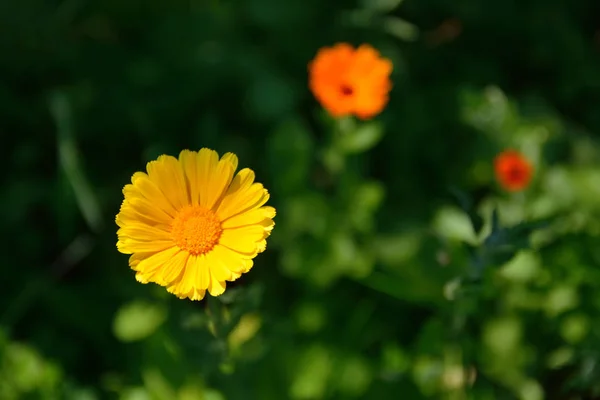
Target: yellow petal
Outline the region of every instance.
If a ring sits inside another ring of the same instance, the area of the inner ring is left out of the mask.
[[[136,267],[137,272],[136,277],[140,282],[146,283],[153,280],[151,278],[156,271],[164,266],[180,249],[173,247],[163,251],[158,252],[147,258],[139,262],[139,263]]]
[[[167,286],[167,291],[175,295],[179,298],[181,299],[190,298],[194,295],[194,289],[191,289],[191,291],[187,293],[183,293],[179,291],[179,286],[177,285]]]
[[[186,297],[190,294],[193,289],[193,284],[195,277],[195,272],[196,256],[190,255],[187,260],[185,265],[183,269],[183,272],[179,280],[175,281],[172,285],[167,288],[170,292],[175,294],[180,297]]]
[[[209,196],[205,205],[206,208],[213,209],[221,199],[232,181],[237,163],[237,157],[231,153],[227,153],[222,157],[217,166],[216,170],[212,173],[211,178]]]
[[[137,190],[133,184],[127,184],[123,187],[122,192],[126,200],[129,197],[141,196],[141,194],[138,189]]]
[[[218,296],[225,292],[226,287],[226,283],[223,281],[218,281],[215,277],[211,277],[210,283],[208,287],[208,289],[209,293],[213,296]]]
[[[133,187],[139,195],[150,201],[154,205],[172,217],[176,216],[176,210],[168,200],[156,184],[150,179],[148,175],[142,172],[138,172],[133,175],[132,179]],[[127,198],[129,194],[125,193],[125,198]]]
[[[268,218],[273,218],[276,213],[274,207],[265,206],[255,209],[233,216],[222,222],[223,229],[239,227],[261,223],[263,221]]]
[[[187,261],[190,255],[187,251],[180,250],[169,260],[164,264],[160,270],[158,270],[155,276],[154,282],[164,286],[171,285],[175,282],[181,279],[182,273],[187,263]]]
[[[219,160],[218,155],[215,151],[207,149],[201,149],[198,155],[198,179],[197,184],[199,187],[200,197],[199,204],[208,209],[212,209],[221,198],[231,182],[237,166],[237,157],[231,153],[227,153]]]
[[[228,248],[218,243],[211,251],[209,254],[220,261],[222,266],[231,271],[232,277],[235,275],[240,274],[245,271],[245,261],[243,256]]]
[[[221,158],[221,160],[230,164],[234,172],[237,170],[238,164],[238,157],[233,153],[229,152],[224,154]]]
[[[203,299],[205,296],[206,290],[195,289],[188,297],[192,300],[198,301]]]
[[[180,151],[179,159],[182,165],[186,179],[187,188],[188,188],[190,196],[190,200],[192,205],[198,205],[199,199],[199,190],[200,186],[198,175],[198,153],[194,151],[186,150]]]
[[[216,170],[219,159],[216,151],[207,148],[203,148],[198,152],[197,161],[197,171],[198,179],[196,183],[198,185],[199,193],[199,204],[203,205],[207,204],[210,197],[211,196],[210,191],[211,190],[210,183],[215,170]]]
[[[240,193],[243,193],[248,190],[253,183],[255,178],[254,172],[248,168],[244,168],[238,172],[232,181],[217,209],[217,213],[223,221],[233,215],[235,215],[229,210],[236,205],[236,199]]]
[[[253,260],[251,259],[244,259],[245,266],[244,267],[243,273],[245,273],[249,271],[253,266]]]
[[[215,251],[215,247],[211,251],[206,254],[207,264],[209,266],[211,277],[216,279],[220,281],[231,280],[232,276],[232,272],[225,263],[225,260],[219,256],[219,250]]]
[[[275,225],[275,222],[271,219],[264,219],[264,220],[258,223],[257,225],[259,225],[263,227],[263,228],[267,233],[267,237],[273,229]]]
[[[265,231],[260,225],[253,225],[244,227],[224,230],[219,240],[219,243],[237,252],[248,255],[257,253],[257,243],[263,240],[265,236]]]
[[[257,253],[261,253],[265,251],[266,249],[267,242],[264,239],[259,242],[258,241],[257,248]]]
[[[132,254],[138,252],[157,252],[165,250],[170,248],[174,246],[174,244],[171,240],[165,241],[164,240],[158,241],[137,241],[133,239],[126,238],[117,242],[117,248],[121,253],[126,254]]]
[[[117,232],[119,239],[124,239],[128,238],[136,240],[148,241],[161,240],[172,240],[170,233],[163,230],[159,228],[143,224],[139,224],[132,223],[120,228]]]
[[[133,211],[147,219],[157,223],[168,225],[172,222],[173,218],[168,214],[159,208],[155,206],[152,202],[144,198],[140,197],[134,197],[126,200],[127,204],[125,204],[125,207],[130,206]]]
[[[194,295],[194,290],[206,290],[208,287],[210,279],[210,275],[209,268],[206,264],[206,260],[204,255],[190,255],[187,261],[183,275],[179,281],[175,283],[173,293],[174,293],[180,296],[188,297]]]
[[[172,156],[162,155],[156,161],[152,161],[147,164],[147,168],[148,174],[153,183],[159,188],[174,208],[177,210],[190,203],[182,166],[178,160]]]
[[[161,217],[162,221],[158,221],[149,217],[144,216],[136,211],[126,199],[122,204],[119,213],[115,218],[116,222],[119,227],[124,227],[130,224],[139,224],[139,223],[151,226],[156,226],[164,230],[169,231],[170,229],[169,227],[172,221],[172,219],[167,220]]]
[[[195,281],[193,285],[195,289],[200,289],[204,290],[208,288],[210,281],[210,268],[207,262],[206,256],[203,254],[196,257],[195,273],[196,273]]]
[[[231,217],[244,212],[261,206],[266,203],[269,197],[268,193],[261,183],[253,183],[254,179],[254,171],[247,169],[243,169],[236,175],[216,211],[219,218],[223,221]]]
[[[149,257],[154,254],[157,254],[154,252],[139,252],[132,254],[129,258],[129,265],[132,269],[137,270],[137,265],[143,260]]]

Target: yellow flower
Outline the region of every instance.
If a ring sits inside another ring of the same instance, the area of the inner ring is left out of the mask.
[[[124,200],[115,221],[119,227],[117,247],[120,252],[130,255],[129,264],[136,273],[136,279],[143,283],[153,282],[166,287],[168,291],[180,297],[195,300],[203,299],[207,290],[213,297],[225,292],[226,281],[233,281],[252,268],[254,256],[266,249],[266,240],[274,226],[275,208],[264,205],[269,198],[268,191],[259,183],[254,183],[255,173],[247,168],[241,170],[233,177],[238,164],[237,156],[228,152],[220,159],[215,151],[204,148],[197,152],[183,149],[178,158],[164,155],[147,164],[147,173],[137,171],[123,190]]]

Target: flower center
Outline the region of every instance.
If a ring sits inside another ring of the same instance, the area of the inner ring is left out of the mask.
[[[516,165],[512,166],[508,173],[509,179],[513,181],[519,181],[523,180],[525,173],[521,167]]]
[[[342,86],[341,84],[340,90],[343,96],[351,96],[354,92],[353,88],[351,86],[344,84]]]
[[[220,221],[212,211],[199,206],[187,206],[179,211],[172,225],[171,233],[173,240],[181,249],[185,250],[194,255],[204,254],[208,252],[217,244],[222,232]]]

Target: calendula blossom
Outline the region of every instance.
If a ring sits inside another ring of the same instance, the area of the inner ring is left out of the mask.
[[[356,48],[346,43],[340,43],[333,46],[320,49],[315,57],[309,64],[309,86],[315,97],[330,114],[335,117],[354,115],[362,119],[369,119],[380,113],[385,107],[388,101],[388,94],[392,86],[389,78],[393,68],[391,61],[381,56],[378,51],[368,44],[364,44]]]
[[[533,175],[533,166],[522,154],[517,151],[512,149],[508,149],[499,154],[494,161],[494,166],[496,178],[501,186],[508,191],[514,192],[524,190],[529,184]]]
[[[143,283],[155,282],[182,299],[202,300],[207,290],[213,297],[225,292],[227,281],[234,281],[252,268],[254,257],[266,249],[266,240],[274,226],[275,209],[265,205],[270,195],[262,184],[254,182],[255,173],[246,167],[235,174],[238,164],[237,156],[228,152],[220,158],[214,150],[204,148],[197,152],[183,149],[178,158],[166,155],[148,163],[145,172],[136,172],[123,190],[124,198],[115,222],[119,225],[117,248],[121,253],[130,254],[129,265],[135,271],[137,280]]]

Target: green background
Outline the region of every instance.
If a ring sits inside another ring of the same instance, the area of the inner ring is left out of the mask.
[[[0,196],[3,233],[2,276],[0,280],[0,399],[220,400],[225,399],[600,399],[600,149],[595,134],[600,131],[600,2],[589,0],[428,0],[332,0],[170,0],[22,0],[0,4],[0,128],[3,157]],[[158,286],[137,283],[124,255],[117,252],[115,217],[131,175],[157,156],[202,147],[238,154],[241,167],[251,167],[272,195],[269,204],[277,208],[276,228],[251,272],[229,286],[224,296],[197,302],[177,299]],[[390,103],[374,121],[330,120],[307,89],[307,65],[320,47],[340,42],[370,43],[394,63]],[[524,193],[506,194],[494,182],[492,165],[495,154],[509,147],[520,149],[535,165],[534,181]]]

